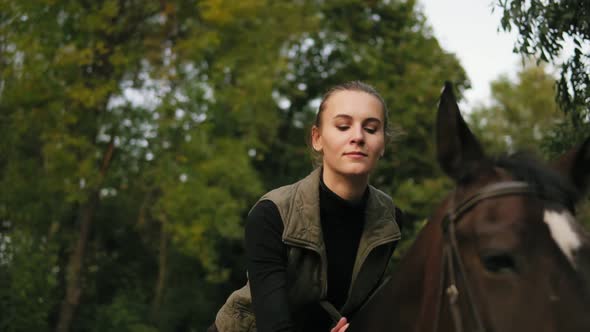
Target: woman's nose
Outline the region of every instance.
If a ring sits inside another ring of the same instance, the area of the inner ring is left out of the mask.
[[[354,126],[352,130],[351,143],[362,144],[364,144],[364,132],[362,126]]]

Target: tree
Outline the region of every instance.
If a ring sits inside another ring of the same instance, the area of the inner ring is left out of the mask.
[[[313,19],[303,19],[307,4],[279,3],[271,6],[262,1],[168,1],[152,2],[107,0],[89,3],[84,1],[25,3],[0,1],[0,68],[2,72],[0,107],[2,113],[1,184],[11,188],[0,195],[0,218],[8,223],[11,259],[3,266],[7,289],[0,305],[11,315],[2,315],[2,325],[11,330],[45,330],[53,324],[58,332],[104,326],[90,323],[99,317],[118,325],[104,328],[122,330],[141,325],[147,329],[150,324],[143,301],[153,302],[152,312],[158,312],[165,295],[167,269],[183,259],[202,268],[194,270],[204,295],[208,286],[228,277],[215,253],[223,254],[225,242],[238,239],[240,217],[261,190],[247,153],[251,146],[262,145],[273,124],[261,119],[272,118],[271,86],[282,60],[277,56],[283,41],[300,29],[313,29]],[[45,287],[33,287],[20,298],[43,301],[47,305],[14,307],[3,299],[13,299],[20,291],[17,276],[32,276],[27,282],[40,275],[49,275]],[[34,243],[49,242],[35,259],[44,265],[16,264],[35,248]],[[96,277],[113,266],[126,266],[117,273],[119,281]],[[138,278],[142,270],[154,263],[159,272]],[[130,92],[153,97],[150,102],[126,97]],[[18,317],[40,317],[24,324],[13,324]],[[150,255],[122,255],[140,250]],[[194,303],[182,313],[190,317],[190,308],[199,307]],[[129,309],[120,313],[115,309],[125,305]],[[268,39],[267,28],[276,32]],[[79,303],[98,303],[93,305],[79,307]],[[246,98],[253,104],[237,103]],[[103,315],[118,315],[111,320]]]
[[[469,116],[469,120],[475,133],[492,153],[511,152],[526,150],[536,153],[542,153],[541,146],[547,134],[555,125],[565,120],[556,103],[554,98],[555,78],[547,72],[546,68],[542,63],[539,67],[529,63],[518,72],[514,81],[504,74],[491,83],[491,90],[492,102],[490,106],[481,105],[474,108]]]
[[[556,97],[559,106],[568,116],[569,121],[562,121],[554,126],[544,140],[543,146],[547,155],[554,156],[564,151],[574,143],[583,141],[590,129],[590,27],[587,23],[590,19],[590,2],[574,0],[549,1],[537,0],[498,0],[496,4],[502,11],[501,27],[506,31],[516,28],[519,34],[519,38],[515,46],[515,50],[525,56],[534,56],[540,61],[548,62],[561,67],[560,77],[556,84]],[[571,56],[562,62],[561,53],[564,48],[573,48]]]
[[[396,197],[396,201],[412,215],[420,219],[444,185],[437,176],[431,136],[434,109],[442,81],[450,79],[467,88],[466,77],[456,58],[442,50],[412,1],[347,1],[336,4],[324,1],[204,0],[200,1],[170,0],[149,3],[133,0],[15,2],[0,0],[0,185],[7,190],[0,191],[0,323],[1,331],[173,331],[205,328],[230,290],[245,281],[241,246],[242,222],[250,207],[264,191],[304,175],[312,168],[303,143],[304,129],[314,115],[313,104],[330,85],[358,78],[377,86],[390,105],[392,122],[405,128],[407,148],[389,151],[373,179],[375,184]]]
[[[573,127],[578,131],[588,131],[590,121],[590,52],[590,27],[587,23],[590,19],[590,3],[586,1],[571,0],[553,1],[531,0],[497,0],[497,6],[503,10],[501,25],[504,30],[509,31],[515,27],[520,35],[514,50],[526,56],[534,56],[543,61],[559,65],[559,55],[568,41],[573,45],[573,54],[566,61],[561,64],[561,76],[557,85],[557,96],[561,107],[569,116]]]

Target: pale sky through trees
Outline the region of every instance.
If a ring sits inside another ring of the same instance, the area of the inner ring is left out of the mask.
[[[512,52],[516,38],[516,32],[508,33],[500,30],[501,11],[496,7],[492,13],[493,0],[419,0],[427,19],[443,49],[456,54],[471,81],[472,88],[466,92],[466,106],[463,102],[462,109],[466,112],[479,103],[489,104],[490,98],[490,82],[498,78],[502,74],[508,74],[511,78],[519,70],[520,56]]]

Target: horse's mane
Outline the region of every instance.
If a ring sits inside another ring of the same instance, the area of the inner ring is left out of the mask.
[[[569,210],[574,211],[574,202],[576,202],[580,194],[570,182],[556,171],[549,167],[542,161],[532,154],[527,152],[519,152],[514,154],[497,156],[493,161],[495,166],[502,168],[509,172],[516,180],[526,182],[532,186],[540,196],[549,201],[560,202],[566,206]]]

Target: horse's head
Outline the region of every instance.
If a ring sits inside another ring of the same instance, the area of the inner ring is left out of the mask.
[[[456,330],[459,324],[469,332],[481,327],[486,331],[590,331],[590,238],[575,218],[574,205],[588,188],[590,180],[590,138],[549,166],[527,157],[514,156],[497,158],[487,156],[461,116],[450,84],[446,84],[441,98],[437,118],[437,156],[440,166],[455,183],[457,187],[440,206],[429,227],[442,227],[440,238],[445,248],[441,258],[443,268],[441,282],[443,287],[437,319],[440,330]]]
[[[533,331],[556,332],[590,331],[590,238],[575,218],[574,205],[590,187],[590,138],[549,165],[527,157],[512,156],[497,158],[487,156],[461,116],[451,86],[447,83],[441,97],[437,118],[437,155],[440,166],[455,183],[456,188],[437,208],[398,266],[393,279],[382,287],[352,318],[349,331],[409,331],[430,332],[471,331],[490,332]]]

